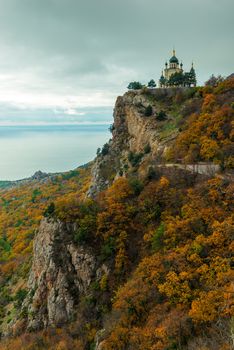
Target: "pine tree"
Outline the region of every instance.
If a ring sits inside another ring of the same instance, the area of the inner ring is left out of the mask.
[[[194,69],[192,65],[190,72],[190,85],[192,85],[196,86],[196,81],[197,83],[196,78],[196,74]]]
[[[148,84],[148,87],[151,88],[155,88],[156,86],[156,84],[154,80],[152,79],[151,79]]]

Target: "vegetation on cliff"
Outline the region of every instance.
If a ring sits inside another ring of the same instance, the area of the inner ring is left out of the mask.
[[[232,133],[231,124],[233,120],[234,79],[219,82],[217,86],[209,86],[163,92],[157,92],[161,97],[145,90],[135,95],[127,95],[124,106],[122,99],[118,102],[113,131],[113,141],[105,147],[106,152],[99,152],[95,167],[95,180],[102,176],[102,183],[108,187],[91,199],[84,195],[89,185],[90,177],[89,169],[80,171],[74,177],[66,179],[62,175],[54,181],[37,186],[32,190],[25,186],[1,192],[2,204],[0,218],[2,236],[0,244],[2,250],[1,273],[1,316],[4,323],[8,322],[15,312],[21,312],[21,319],[26,321],[30,317],[19,308],[27,293],[26,279],[30,264],[30,257],[34,233],[43,214],[50,220],[61,222],[68,227],[72,225],[71,235],[74,245],[88,247],[94,251],[98,266],[107,266],[99,279],[94,276],[86,294],[77,305],[77,318],[62,327],[55,324],[54,328],[32,333],[26,333],[12,340],[3,340],[0,349],[51,349],[146,350],[228,350],[232,348],[233,320],[232,254],[233,222]],[[220,173],[212,176],[208,174],[200,175],[179,167],[169,167],[164,163],[195,164],[200,161],[220,164]],[[147,137],[142,134],[135,140],[134,133],[142,128]],[[164,111],[164,120],[158,120],[155,116]],[[145,115],[145,108],[150,104],[152,113]],[[134,126],[127,124],[135,118],[138,124]]]

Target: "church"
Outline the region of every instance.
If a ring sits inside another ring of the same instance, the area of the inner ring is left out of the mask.
[[[169,61],[169,66],[167,62],[165,63],[165,67],[159,80],[159,86],[162,87],[177,87],[175,86],[185,87],[196,86],[196,75],[194,67],[193,66],[193,62],[189,72],[184,72],[183,67],[183,62],[179,63],[179,61],[177,57],[176,56],[175,50],[173,50],[172,56]]]

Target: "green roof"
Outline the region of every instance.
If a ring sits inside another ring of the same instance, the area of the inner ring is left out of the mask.
[[[176,56],[174,55],[170,58],[169,62],[172,63],[179,63],[179,62]]]

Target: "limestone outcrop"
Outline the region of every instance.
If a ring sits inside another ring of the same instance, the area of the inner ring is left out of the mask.
[[[96,260],[93,254],[89,248],[79,247],[75,246],[72,240],[72,233],[75,228],[71,224],[70,226],[52,219],[43,219],[34,241],[33,262],[28,282],[29,294],[21,307],[28,310],[27,328],[35,330],[52,326],[60,326],[72,320],[75,315],[79,303],[80,297],[86,293],[93,278],[95,278],[97,269]]]
[[[169,122],[172,117],[173,112],[167,104],[161,101],[165,94],[174,94],[173,89],[154,89],[146,94],[141,91],[130,91],[117,98],[114,110],[114,121],[112,129],[113,136],[108,145],[108,152],[104,155],[100,154],[96,159],[93,166],[92,175],[92,182],[87,196],[95,196],[99,191],[104,189],[116,179],[120,175],[127,173],[131,167],[129,160],[129,153],[141,155],[141,163],[138,171],[139,175],[144,175],[151,162],[160,159],[167,146],[172,140],[176,138],[178,131],[176,130],[165,137],[162,137],[162,126]],[[163,123],[157,120],[156,116],[161,110],[167,108],[167,120]],[[152,107],[152,116],[145,116],[145,110],[150,104]],[[147,146],[150,152],[145,152]]]

